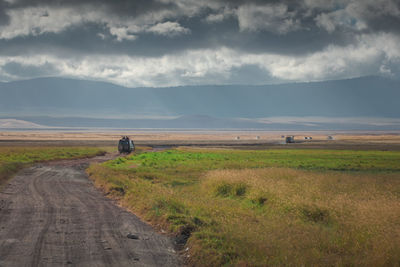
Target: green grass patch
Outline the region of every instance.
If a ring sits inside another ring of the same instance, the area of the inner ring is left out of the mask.
[[[228,266],[232,265],[249,266],[303,265],[308,266],[331,265],[394,265],[400,262],[400,164],[400,153],[385,151],[276,150],[250,151],[204,149],[178,149],[160,152],[145,152],[91,166],[88,171],[96,184],[120,199],[121,203],[155,224],[177,234],[177,241],[189,247],[189,265]],[[124,188],[121,195],[115,188]]]
[[[104,149],[99,148],[83,147],[0,147],[0,186],[9,178],[19,170],[28,164],[38,162],[60,159],[66,159],[88,157],[92,157],[97,155],[101,155],[105,153]]]
[[[281,149],[277,150],[248,151],[236,150],[216,150],[192,149],[179,149],[160,152],[144,153],[114,160],[107,163],[107,166],[117,169],[132,169],[131,166],[135,166],[134,171],[139,173],[142,171],[146,173],[162,170],[167,175],[180,176],[183,172],[186,178],[188,172],[193,173],[193,178],[197,177],[199,173],[206,170],[223,169],[259,168],[272,167],[283,167],[323,171],[327,170],[342,171],[366,171],[370,172],[395,171],[400,171],[400,152],[396,151],[360,151],[338,150],[285,150]]]

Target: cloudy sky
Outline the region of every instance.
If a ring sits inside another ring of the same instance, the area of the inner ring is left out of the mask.
[[[400,0],[309,0],[287,1],[189,0],[121,0],[108,1],[84,0],[0,0],[0,81],[9,81],[39,77],[55,76],[107,81],[128,86],[168,86],[198,84],[265,84],[286,82],[315,81],[356,77],[368,75],[381,75],[400,78]]]

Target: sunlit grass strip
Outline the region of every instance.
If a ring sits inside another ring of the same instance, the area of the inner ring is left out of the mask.
[[[110,167],[118,169],[130,169],[135,166],[135,172],[145,171],[146,173],[159,171],[175,173],[178,167],[178,176],[184,168],[188,168],[192,171],[200,171],[223,168],[232,168],[236,169],[247,168],[272,167],[285,167],[312,170],[360,171],[376,172],[389,171],[400,171],[400,151],[359,151],[337,150],[263,150],[253,151],[231,150],[217,150],[191,149],[181,148],[183,149],[173,150],[155,153],[143,153],[137,156],[132,156],[111,161],[106,164]]]
[[[400,157],[398,153],[374,151],[363,152],[353,151],[281,151],[254,151],[186,149],[152,153],[147,153],[114,160],[101,165],[93,165],[87,170],[96,184],[112,195],[119,198],[124,205],[160,227],[169,227],[170,231],[180,234],[181,238],[189,237],[187,245],[190,264],[215,266],[222,265],[248,265],[253,266],[282,265],[396,265],[400,259],[400,176],[394,161]],[[279,167],[282,162],[286,165],[288,157],[294,169],[271,166],[274,159]],[[313,162],[312,171],[304,170],[304,161]],[[347,172],[336,171],[344,163],[350,166]],[[356,169],[360,161],[370,160],[370,164],[362,164]],[[335,159],[341,160],[335,165]],[[303,167],[297,166],[301,161]]]
[[[99,148],[83,147],[23,147],[0,147],[0,185],[5,181],[11,176],[23,167],[31,163],[51,160],[62,159],[80,158],[85,157],[90,157],[105,154],[104,149]]]

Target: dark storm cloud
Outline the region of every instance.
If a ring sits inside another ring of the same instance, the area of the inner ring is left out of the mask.
[[[399,16],[392,16],[394,15],[382,17],[371,18],[367,20],[368,27],[373,31],[390,31],[398,33],[400,33],[400,13]]]
[[[173,1],[170,3],[164,3],[160,1],[150,0],[136,0],[132,1],[128,0],[111,0],[113,1],[105,0],[55,0],[57,1],[49,0],[16,0],[10,4],[10,8],[44,7],[52,7],[57,8],[61,7],[74,8],[78,9],[82,7],[88,7],[94,9],[101,9],[106,10],[107,14],[112,14],[120,16],[132,17],[139,16],[149,13],[155,12],[163,10],[173,10],[177,8]]]
[[[253,0],[249,1],[229,0],[119,0],[113,1],[79,0],[0,0],[0,77],[22,77],[46,75],[59,75],[77,76],[78,70],[82,77],[107,80],[125,84],[158,85],[167,81],[173,84],[210,82],[219,83],[218,75],[221,83],[241,83],[259,81],[267,83],[282,80],[311,80],[383,73],[397,76],[400,57],[397,44],[400,37],[400,2],[396,0],[323,0],[280,1]],[[41,61],[37,65],[38,71],[48,59],[49,73],[35,72],[34,59]],[[114,66],[117,57],[122,66]]]
[[[203,48],[217,46],[224,46],[258,52],[268,52],[288,54],[300,54],[320,50],[330,44],[345,45],[352,41],[355,32],[359,31],[339,20],[346,18],[335,17],[328,13],[338,11],[337,6],[333,8],[326,4],[320,4],[325,1],[266,1],[256,0],[248,1],[226,0],[210,1],[188,1],[186,7],[184,1],[126,0],[107,1],[91,0],[66,0],[62,1],[38,0],[20,0],[9,2],[2,0],[0,4],[0,24],[8,24],[10,19],[6,11],[19,10],[26,8],[68,8],[75,9],[78,13],[84,7],[89,9],[81,14],[81,20],[56,30],[44,29],[43,34],[35,34],[34,30],[26,34],[20,34],[25,38],[34,35],[43,44],[62,48],[67,47],[73,47],[82,42],[83,36],[82,51],[86,52],[91,51],[103,53],[108,50],[119,51],[123,53],[138,55],[158,55],[188,48]],[[387,9],[391,8],[386,2],[391,3],[400,10],[400,4],[394,1],[375,1],[375,4],[366,4],[359,0],[360,6],[347,16],[350,21],[362,20],[369,27],[361,31],[400,31],[400,17],[389,10],[384,10],[377,14],[376,10],[383,6]],[[132,20],[129,24],[144,24],[134,20],[140,18],[155,17],[153,24],[169,21],[175,21],[190,31],[190,36],[184,36],[175,40],[161,38],[152,32],[145,30],[134,32],[119,21],[115,21],[116,16],[124,21]],[[125,44],[115,43],[115,34],[108,28],[114,21],[122,30],[127,31],[128,36],[121,35],[119,40]],[[212,23],[204,22],[208,15],[220,15],[225,11],[232,12],[219,20]],[[108,21],[90,18],[90,12],[96,12],[98,10],[109,16]],[[331,16],[318,24],[316,21],[321,14]],[[50,40],[45,35],[53,32],[60,36]],[[102,44],[98,44],[99,36],[103,37]],[[275,15],[277,19],[268,21],[270,17]],[[14,35],[10,39],[19,38],[18,34]],[[337,30],[329,30],[329,24]],[[347,5],[341,4],[344,11]],[[355,14],[357,18],[349,18]],[[270,9],[275,6],[280,8]],[[269,13],[268,8],[274,13]],[[81,33],[86,32],[86,37]],[[128,38],[130,33],[133,38]]]
[[[363,19],[367,25],[368,29],[375,31],[391,31],[400,32],[400,1],[385,1],[379,0],[374,2],[370,1],[360,2],[360,5],[358,7],[354,7],[354,11],[355,15]]]
[[[8,40],[0,40],[0,53],[15,55],[21,52],[41,52],[45,51],[56,54],[74,51],[79,54],[89,54],[93,53],[138,55],[154,57],[166,54],[179,52],[186,49],[194,49],[217,48],[222,46],[245,51],[249,51],[257,53],[268,52],[292,55],[308,53],[319,50],[330,44],[346,45],[353,41],[354,35],[347,32],[341,32],[329,33],[320,29],[311,30],[307,27],[289,34],[278,34],[268,31],[260,31],[256,33],[247,31],[240,31],[237,19],[231,16],[218,23],[204,23],[204,16],[195,16],[179,20],[182,26],[191,30],[191,34],[183,34],[172,38],[168,38],[148,32],[141,33],[135,41],[125,40],[119,43],[102,23],[87,23],[77,26],[71,26],[59,33],[46,33],[35,36],[21,36]]]
[[[6,12],[6,8],[8,7],[8,3],[4,2],[6,1],[0,0],[0,26],[3,25],[5,25],[9,23],[9,17]]]

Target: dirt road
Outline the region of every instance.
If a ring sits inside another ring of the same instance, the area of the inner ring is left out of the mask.
[[[141,221],[134,215],[118,207],[95,188],[84,172],[84,167],[88,160],[69,161],[39,165],[23,170],[15,177],[9,183],[0,194],[0,266],[153,266],[175,266],[179,265],[178,257],[174,251],[171,239],[157,233],[149,226]]]

